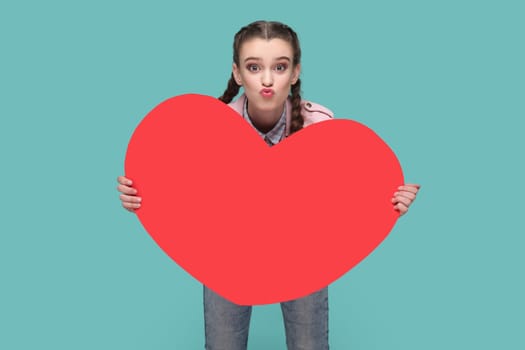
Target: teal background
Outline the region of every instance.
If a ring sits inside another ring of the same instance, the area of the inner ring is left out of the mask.
[[[133,130],[150,109],[170,96],[191,92],[220,96],[230,75],[232,35],[243,25],[260,18],[286,22],[299,33],[303,51],[303,96],[331,108],[338,117],[355,119],[374,129],[397,152],[408,182],[422,183],[422,190],[410,213],[399,221],[389,237],[362,263],[330,287],[330,340],[332,349],[524,349],[525,296],[523,244],[524,174],[524,7],[520,1],[400,1],[298,2],[148,2],[2,2],[0,6],[0,152],[1,156],[0,187],[0,349],[203,349],[202,286],[164,255],[143,229],[136,217],[121,208],[116,189],[116,176],[122,174],[126,146]],[[278,305],[255,308],[251,328],[249,349],[284,349],[284,331]]]

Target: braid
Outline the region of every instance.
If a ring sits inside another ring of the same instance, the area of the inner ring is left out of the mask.
[[[291,118],[290,135],[298,131],[303,128],[304,119],[301,113],[301,101],[300,90],[301,82],[299,78],[296,83],[291,87],[291,91],[292,95],[291,94],[292,113]]]
[[[218,97],[218,99],[225,103],[230,103],[234,97],[239,93],[240,87],[236,82],[232,72],[232,74],[228,82],[228,83],[227,87],[222,96]]]

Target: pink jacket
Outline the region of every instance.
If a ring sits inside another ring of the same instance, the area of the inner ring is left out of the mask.
[[[308,101],[302,100],[301,105],[302,109],[301,112],[304,118],[304,122],[303,127],[306,127],[314,123],[326,120],[332,119],[333,115],[332,111],[321,105]],[[228,104],[229,106],[237,112],[242,115],[244,103],[246,98],[245,93],[236,100]],[[286,126],[287,124],[286,136],[288,136],[290,131],[291,117],[291,108],[292,110],[290,99],[288,99],[286,103],[286,115],[287,119]]]

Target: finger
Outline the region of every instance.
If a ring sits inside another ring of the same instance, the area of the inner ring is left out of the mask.
[[[141,207],[140,203],[126,202],[122,202],[122,206],[129,211],[133,211]]]
[[[401,203],[398,203],[398,204],[394,206],[394,209],[398,211],[400,214],[400,216],[404,215],[408,210],[408,207]]]
[[[401,196],[394,196],[396,197],[392,198],[392,202],[395,204],[402,204],[408,207],[411,205],[412,202],[413,201],[408,198]]]
[[[412,201],[416,198],[416,194],[411,192],[405,191],[394,192],[394,197],[401,196],[410,199]]]
[[[404,184],[406,185],[399,186],[398,189],[400,191],[407,191],[415,194],[416,193],[417,193],[421,186],[417,184]]]
[[[122,193],[125,194],[129,195],[133,195],[137,194],[137,190],[131,187],[124,185],[121,184],[117,186],[117,190]]]
[[[404,186],[406,186],[415,187],[419,189],[421,186],[420,184],[404,184]]]
[[[120,199],[122,202],[131,203],[141,203],[142,200],[141,197],[135,196],[130,196],[123,194],[120,195]]]
[[[132,181],[129,179],[123,176],[118,176],[117,178],[117,182],[119,182],[119,184],[130,186],[132,185]]]

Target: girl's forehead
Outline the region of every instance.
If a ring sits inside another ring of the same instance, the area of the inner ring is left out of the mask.
[[[287,57],[291,60],[293,56],[293,49],[290,43],[280,38],[266,39],[258,38],[254,38],[244,42],[241,46],[239,54],[242,62],[243,61],[248,58],[270,59],[274,58]]]

